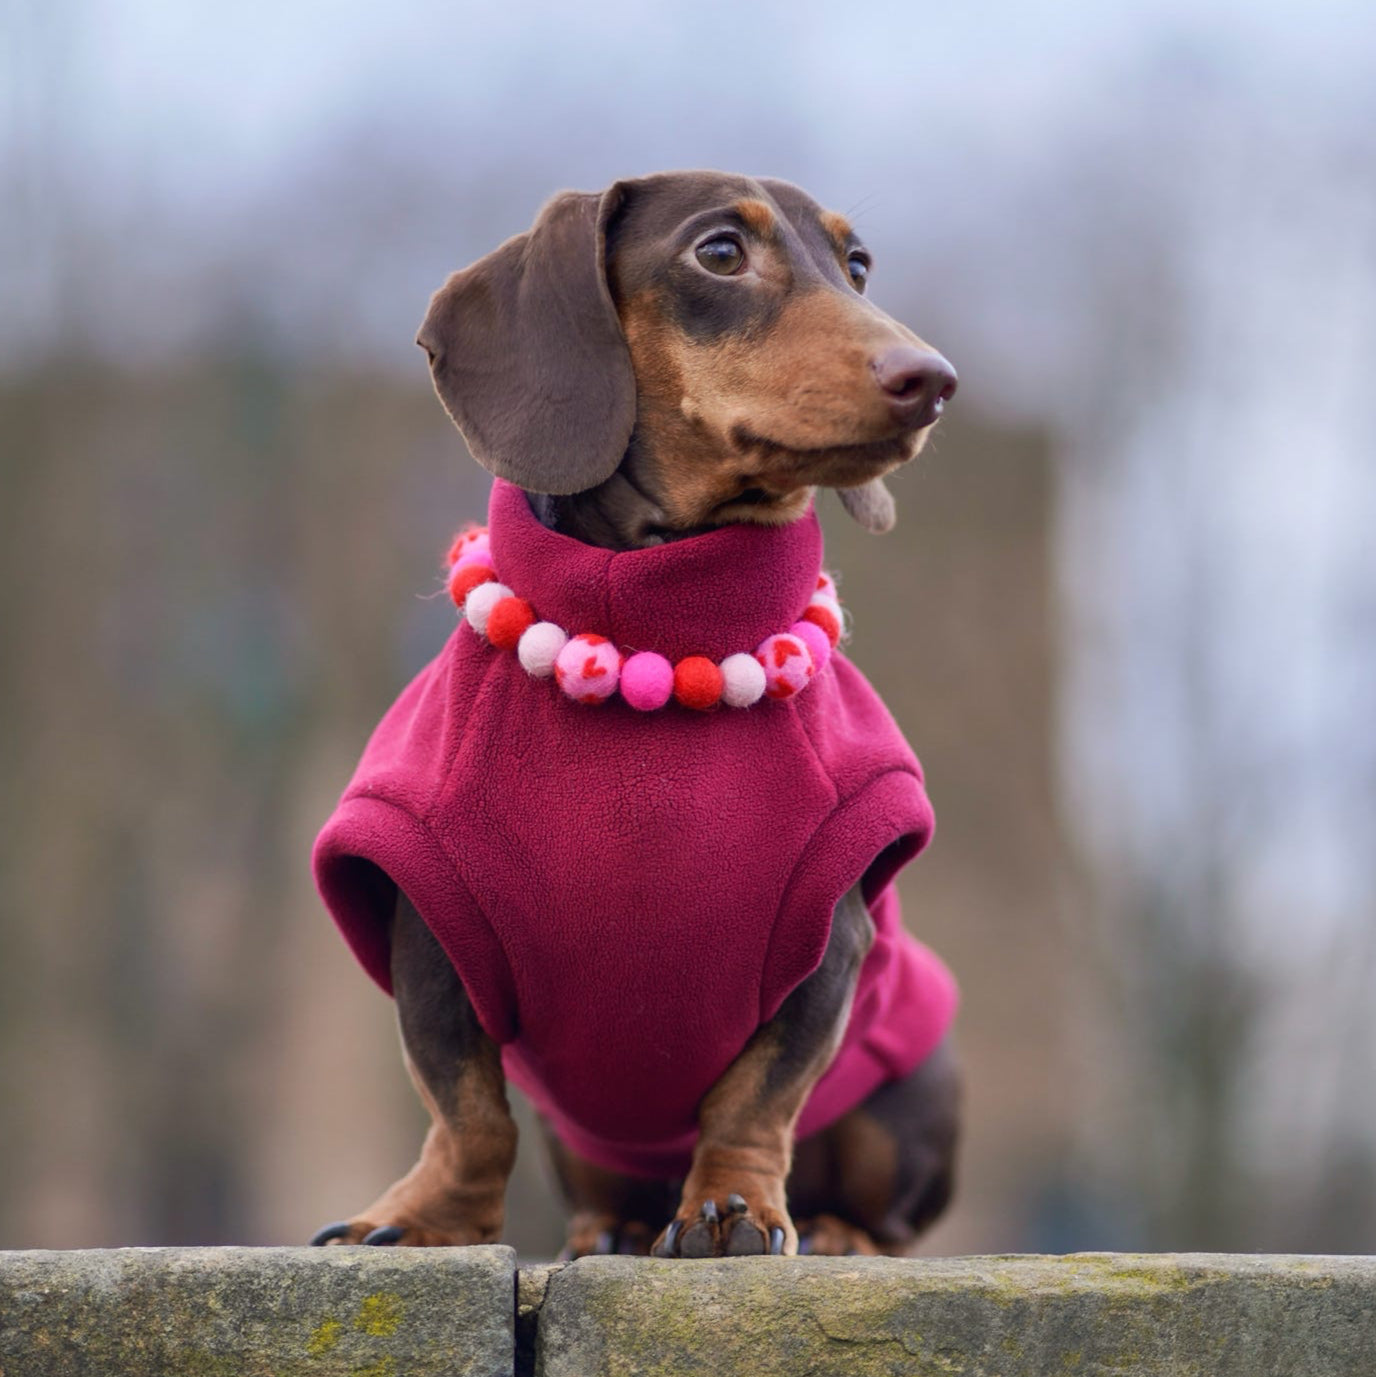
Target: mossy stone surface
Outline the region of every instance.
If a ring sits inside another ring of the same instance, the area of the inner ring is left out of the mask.
[[[302,1377],[341,1373],[356,1377],[691,1377],[718,1373],[794,1377],[1371,1377],[1376,1377],[1376,1258],[1097,1255],[944,1259],[748,1259],[695,1262],[602,1258],[516,1272],[510,1249],[158,1249],[68,1253],[0,1253],[0,1377]]]
[[[749,1259],[690,1262],[589,1258],[556,1270],[544,1280],[535,1369],[539,1377],[683,1377],[687,1374],[738,1373],[758,1377],[1093,1377],[1376,1377],[1376,1259],[1192,1255],[1079,1255],[1060,1258],[1030,1257],[943,1259]]]
[[[515,1278],[515,1255],[509,1248],[419,1249],[337,1247],[268,1249],[222,1248],[0,1253],[0,1377],[321,1377],[511,1377]]]

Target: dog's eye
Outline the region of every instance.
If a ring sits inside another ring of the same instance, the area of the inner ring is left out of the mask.
[[[707,270],[718,275],[733,275],[745,264],[745,251],[740,241],[730,235],[721,235],[705,241],[694,250],[698,261]]]
[[[858,291],[863,292],[867,281],[870,265],[868,258],[860,254],[851,254],[847,260],[847,270],[853,284]]]

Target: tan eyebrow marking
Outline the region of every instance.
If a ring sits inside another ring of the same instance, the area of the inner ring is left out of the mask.
[[[853,227],[846,217],[836,212],[830,211],[823,211],[820,216],[820,222],[823,228],[832,239],[839,251],[843,251],[853,235]]]
[[[762,238],[772,238],[777,236],[777,228],[774,214],[771,208],[761,200],[751,198],[738,201],[732,208],[747,228]]]

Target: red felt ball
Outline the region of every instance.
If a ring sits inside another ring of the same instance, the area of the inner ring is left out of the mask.
[[[830,609],[814,602],[803,611],[802,620],[815,624],[824,632],[834,648],[840,640],[842,630],[840,622]]]
[[[490,610],[486,626],[486,634],[491,644],[500,649],[515,650],[522,635],[535,621],[535,614],[529,603],[520,597],[511,596],[500,599]]]
[[[453,573],[448,582],[448,591],[456,606],[462,609],[469,593],[474,588],[485,582],[496,580],[494,571],[481,564],[465,565]]]
[[[690,656],[678,662],[674,668],[674,696],[684,706],[695,709],[704,710],[711,708],[720,700],[724,686],[723,674],[714,662],[703,656]]]

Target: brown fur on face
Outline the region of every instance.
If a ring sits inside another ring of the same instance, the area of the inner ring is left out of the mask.
[[[637,419],[629,450],[639,487],[654,494],[667,529],[687,529],[737,521],[788,522],[803,514],[816,486],[851,488],[870,483],[916,456],[931,428],[915,430],[896,421],[872,370],[873,360],[893,345],[929,346],[864,298],[850,280],[844,260],[859,247],[846,218],[817,208],[795,188],[790,214],[766,201],[763,185],[753,184],[759,194],[724,201],[720,224],[744,243],[749,268],[739,281],[712,281],[692,262],[694,245],[714,233],[711,215],[693,214],[687,234],[677,224],[646,234],[633,191],[609,256],[609,278],[637,384]],[[718,300],[691,301],[692,293],[715,289]],[[731,292],[739,295],[740,308],[733,316]]]
[[[872,531],[890,527],[895,513],[882,476],[917,454],[948,390],[934,401],[941,377],[956,385],[947,363],[863,296],[863,276],[853,264],[869,260],[846,217],[823,209],[791,183],[710,172],[674,172],[618,182],[600,193],[561,192],[546,205],[531,228],[450,279],[433,298],[419,337],[430,358],[435,387],[481,464],[530,492],[545,523],[596,545],[626,550],[734,521],[781,523],[802,516],[815,486],[836,486],[848,511]],[[742,248],[742,262],[698,250],[726,236]]]
[[[763,239],[770,239],[776,236],[777,230],[774,212],[763,200],[747,198],[735,203],[733,209],[748,229]]]
[[[887,343],[907,342],[924,347],[916,335],[874,310],[857,309],[826,288],[814,288],[789,300],[766,339],[729,338],[700,345],[673,328],[651,295],[627,302],[619,311],[639,384],[638,430],[647,443],[667,523],[690,527],[734,521],[787,522],[803,514],[815,486],[852,487],[883,476],[918,454],[930,430],[912,432],[895,424],[870,374],[869,358]],[[754,489],[768,500],[739,502],[740,495]]]
[[[849,220],[838,212],[822,211],[819,217],[820,224],[832,240],[838,253],[844,252],[845,248],[855,237],[853,228]]]

